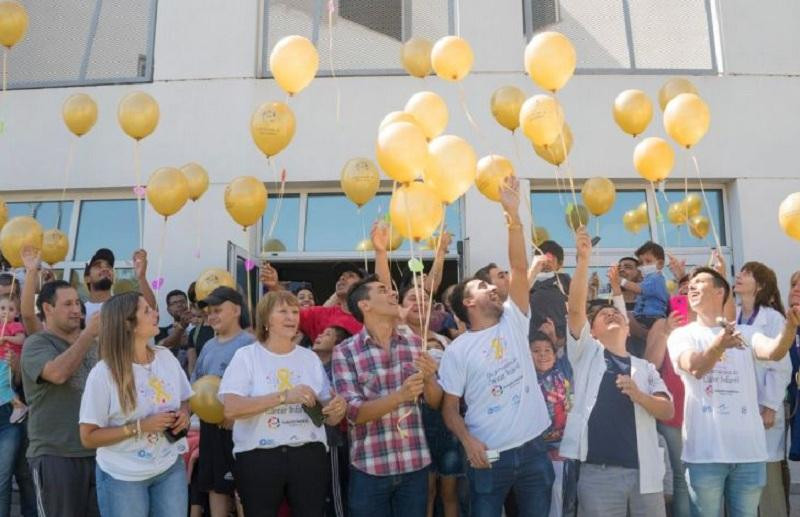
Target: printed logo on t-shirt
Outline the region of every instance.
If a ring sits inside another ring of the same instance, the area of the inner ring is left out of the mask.
[[[162,379],[151,375],[148,381],[148,385],[153,391],[152,400],[154,405],[158,406],[165,405],[172,399],[171,395],[165,390]]]
[[[271,416],[267,421],[267,426],[272,429],[274,429],[280,427],[280,419],[275,416]]]
[[[491,347],[494,353],[494,360],[502,360],[504,356],[504,345],[503,341],[499,338],[494,338],[491,343]]]

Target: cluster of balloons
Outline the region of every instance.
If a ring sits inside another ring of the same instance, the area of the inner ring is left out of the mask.
[[[647,203],[643,202],[636,208],[625,212],[622,219],[624,228],[631,233],[638,233],[641,229],[649,224],[649,217]]]
[[[710,225],[708,218],[702,215],[703,203],[702,199],[697,193],[688,193],[683,200],[676,202],[670,204],[667,211],[667,218],[671,224],[678,226],[688,224],[689,232],[698,239],[704,239],[708,232]]]
[[[188,200],[195,202],[205,193],[209,185],[209,178],[205,168],[194,162],[184,165],[179,169],[171,167],[162,167],[152,173],[148,181],[146,192],[147,199],[156,212],[166,218],[177,213],[185,205]]]
[[[43,230],[41,224],[32,217],[26,216],[15,217],[8,221],[8,208],[4,201],[0,198],[0,252],[13,268],[23,266],[22,252],[27,246],[40,251],[42,260],[51,266],[64,260],[67,256],[69,248],[68,236],[58,229]]]
[[[433,71],[441,78],[448,81],[459,81],[468,75],[471,70],[474,59],[474,55],[470,45],[465,39],[457,36],[445,36],[434,44],[425,38],[413,37],[405,42],[401,51],[401,61],[405,70],[414,77],[424,78]]]

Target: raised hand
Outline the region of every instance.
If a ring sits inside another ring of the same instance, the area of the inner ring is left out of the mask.
[[[590,259],[592,247],[591,239],[585,227],[581,226],[576,232],[575,242],[576,246],[576,254],[578,260],[584,260],[588,261]]]
[[[132,258],[133,266],[136,278],[141,280],[146,278],[148,261],[147,253],[144,249],[140,249],[135,251]]]
[[[384,221],[375,221],[372,226],[370,235],[373,247],[376,252],[386,252],[389,247],[389,235],[390,229],[388,224]]]
[[[31,246],[25,246],[21,251],[21,257],[26,271],[30,272],[39,270],[41,263],[41,251]]]
[[[261,264],[259,276],[261,282],[263,286],[270,290],[276,289],[278,285],[279,279],[277,271],[272,267],[270,263],[265,262]]]
[[[515,175],[506,177],[500,190],[500,202],[506,213],[512,214],[516,214],[518,210],[520,202],[519,181]]]

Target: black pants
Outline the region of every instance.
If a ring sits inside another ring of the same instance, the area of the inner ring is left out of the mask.
[[[95,478],[95,457],[74,458],[50,456],[45,455],[28,459],[35,488],[39,517],[96,517],[100,515],[97,504]]]
[[[323,443],[316,442],[295,447],[283,446],[267,449],[256,449],[236,454],[236,473],[237,487],[246,517],[275,517],[284,498],[288,499],[292,517],[318,517],[324,514],[325,501],[329,488],[329,462]]]

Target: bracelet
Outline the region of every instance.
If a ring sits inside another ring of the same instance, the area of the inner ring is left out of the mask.
[[[133,435],[134,433],[130,426],[133,424],[129,423],[123,426],[123,430],[125,434],[126,437],[129,437]]]
[[[507,225],[508,231],[520,229],[522,228],[522,224],[520,223],[511,223]]]
[[[136,439],[138,440],[140,437],[142,432],[141,429],[141,419],[137,419],[136,422]]]

